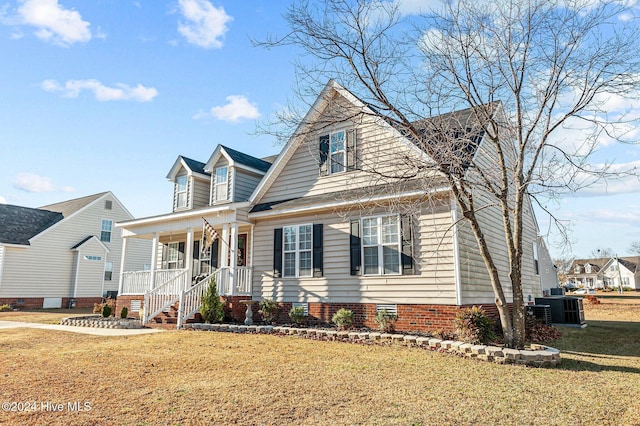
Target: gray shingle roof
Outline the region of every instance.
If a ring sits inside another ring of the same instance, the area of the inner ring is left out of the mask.
[[[63,213],[50,211],[43,209],[39,209],[10,205],[0,204],[0,243],[24,245],[29,245],[29,239],[50,227],[64,218]]]
[[[70,200],[48,205],[39,207],[39,209],[62,213],[65,218],[86,206],[92,202],[108,193],[106,191],[101,193],[92,195]]]
[[[206,175],[210,175],[211,174],[205,171],[206,164],[196,160],[191,159],[187,157],[181,155],[180,157],[183,159],[192,172],[194,172]]]
[[[271,163],[233,149],[223,145],[221,145],[227,153],[234,161],[261,171],[265,172],[271,167]]]

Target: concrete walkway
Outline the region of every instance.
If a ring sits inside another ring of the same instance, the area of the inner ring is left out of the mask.
[[[0,330],[16,328],[30,328],[70,332],[101,336],[126,336],[155,333],[164,331],[165,330],[147,328],[135,329],[118,329],[98,328],[88,327],[70,326],[50,324],[30,323],[26,322],[0,321]]]

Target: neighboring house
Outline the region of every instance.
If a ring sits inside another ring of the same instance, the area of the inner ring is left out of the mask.
[[[123,241],[120,230],[114,227],[115,222],[134,218],[110,191],[98,194],[41,207],[36,209],[11,205],[0,204],[0,304],[7,303],[18,307],[39,308],[57,308],[70,306],[70,299],[74,299],[77,307],[90,306],[105,296],[113,294],[117,291],[120,271],[143,269],[150,261],[150,243],[142,240],[132,242],[125,265],[121,265]]]
[[[435,178],[428,203],[420,200],[425,195],[424,181],[416,179],[391,183],[362,170],[369,164],[395,171],[415,159],[424,161],[426,154],[344,88],[330,80],[301,125],[276,158],[259,159],[219,145],[205,164],[179,156],[167,177],[175,185],[173,213],[119,223],[125,239],[145,238],[153,240],[152,271],[123,274],[120,303],[135,301],[135,311],[146,293],[145,322],[175,304],[179,304],[179,324],[199,308],[198,298],[212,273],[236,320],[243,319],[241,299],[274,299],[287,311],[293,306],[302,306],[311,318],[328,323],[339,308],[353,309],[357,323],[373,327],[376,310],[385,309],[398,315],[396,326],[400,331],[451,328],[453,316],[460,307],[482,305],[495,315],[495,298],[485,266],[473,237],[443,180]],[[542,286],[557,286],[553,265],[538,232],[532,206],[526,203],[524,234],[523,291],[527,302],[542,295]],[[486,208],[479,216],[483,223],[497,222],[495,232],[487,233],[487,242],[495,257],[503,283],[508,283],[508,263],[501,220],[494,209]],[[208,250],[202,251],[205,219],[220,237]],[[490,154],[479,137],[474,146],[465,147],[473,156],[482,156],[491,168]],[[468,119],[473,115],[468,110],[454,113],[456,118]]]
[[[574,260],[567,275],[567,280],[577,287],[584,288],[600,289],[605,288],[628,288],[636,290],[640,289],[640,256],[634,256],[632,257],[621,257],[590,259],[578,259]]]

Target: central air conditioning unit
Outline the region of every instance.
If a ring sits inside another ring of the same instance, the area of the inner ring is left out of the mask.
[[[528,305],[525,307],[528,315],[532,315],[533,316],[544,323],[544,324],[551,325],[552,319],[551,309],[550,305]]]
[[[551,317],[552,323],[563,324],[570,324],[581,325],[585,322],[584,317],[583,302],[581,298],[562,296],[553,296],[549,297],[535,298],[535,305],[549,305],[551,310]]]

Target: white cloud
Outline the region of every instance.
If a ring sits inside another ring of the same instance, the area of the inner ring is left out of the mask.
[[[76,190],[68,186],[61,186],[53,183],[49,177],[42,176],[32,173],[19,173],[13,183],[14,187],[22,191],[39,193],[44,192],[72,192]]]
[[[78,97],[81,91],[86,90],[92,92],[98,101],[109,101],[124,100],[142,102],[148,102],[158,95],[158,91],[154,88],[150,87],[146,87],[139,84],[134,87],[121,83],[116,83],[113,87],[109,87],[94,79],[86,80],[69,80],[63,85],[55,80],[46,80],[41,83],[41,88],[48,92],[60,92],[66,97],[73,98]]]
[[[179,0],[179,10],[185,20],[178,23],[178,29],[179,33],[186,38],[188,42],[204,48],[221,48],[223,43],[222,40],[228,29],[227,25],[233,18],[225,13],[223,7],[217,8],[209,2],[205,0]]]
[[[62,46],[67,47],[77,42],[87,42],[92,38],[92,34],[89,28],[90,23],[83,20],[79,12],[74,10],[66,9],[55,0],[22,0],[20,5],[17,10],[17,17],[18,22],[24,25],[28,25],[36,28],[35,36],[45,41]]]
[[[577,197],[593,197],[619,194],[640,193],[640,161],[632,161],[632,162],[612,164],[607,168],[607,173],[620,173],[619,177],[596,182],[591,184],[587,187],[581,189],[574,194]],[[605,169],[605,164],[595,166],[596,169]],[[585,177],[585,182],[592,179],[588,177]]]
[[[243,119],[256,119],[260,117],[260,114],[256,105],[252,103],[242,95],[231,95],[225,99],[229,102],[225,105],[221,106],[215,106],[211,108],[209,113],[203,112],[201,111],[193,116],[194,120],[211,116],[219,120],[230,122],[237,122]]]
[[[1,196],[0,197],[0,204],[7,204],[6,198],[5,198]]]
[[[443,7],[444,2],[440,0],[393,0],[383,3],[390,3],[392,7],[397,7],[398,12],[402,15],[406,15],[426,13],[433,10]]]

